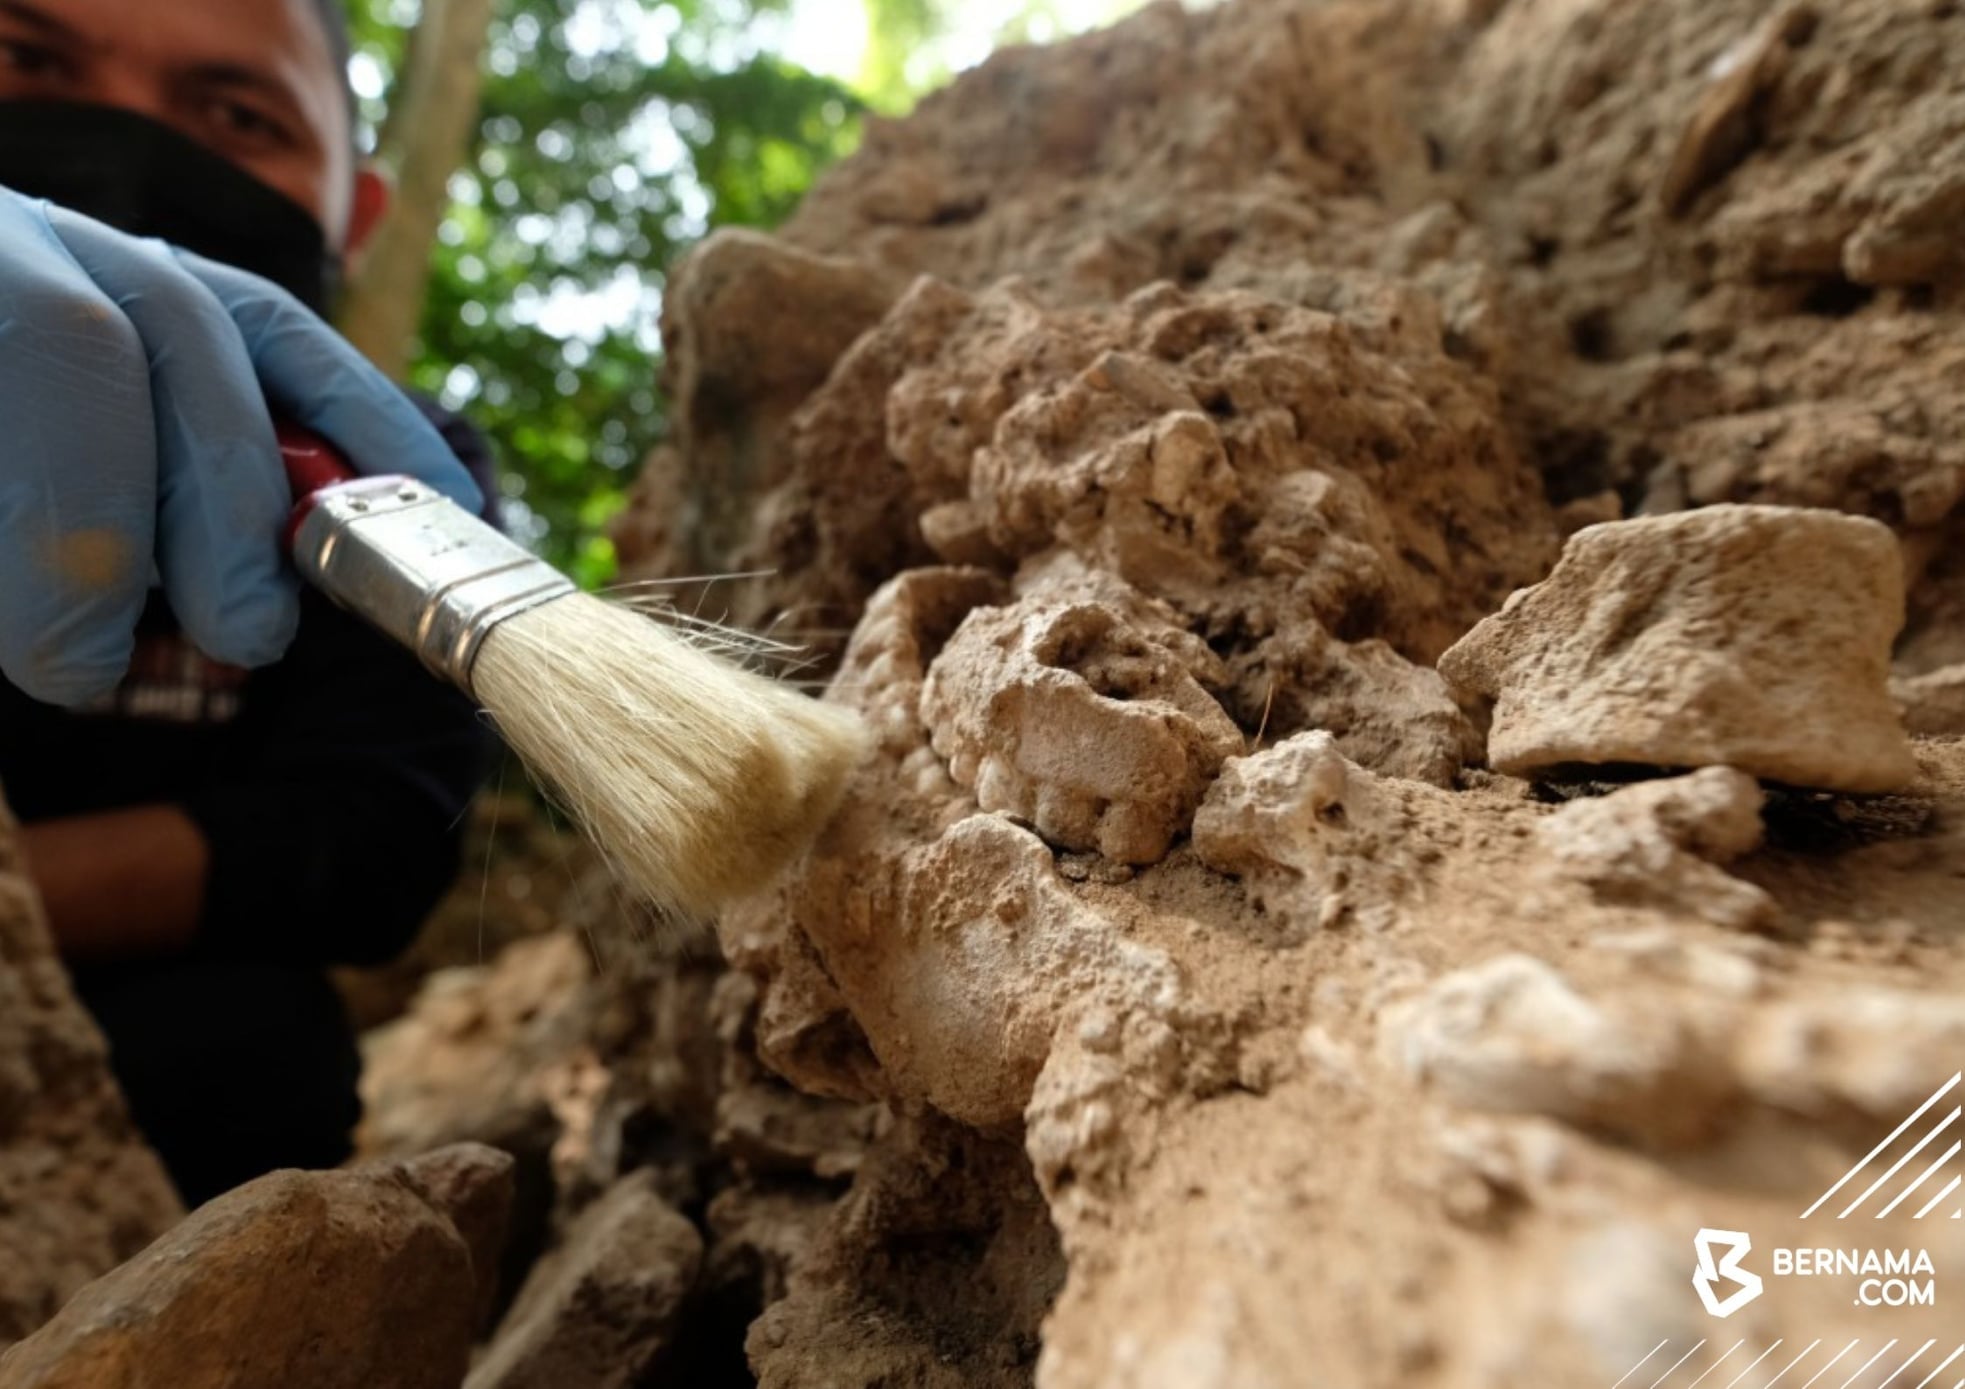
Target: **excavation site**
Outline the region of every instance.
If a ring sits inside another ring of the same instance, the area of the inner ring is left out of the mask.
[[[738,653],[840,713],[843,791],[750,761],[751,800],[811,807],[810,841],[706,828],[699,847],[741,884],[715,911],[651,909],[621,862],[642,821],[594,830],[512,771],[468,812],[458,880],[402,961],[335,976],[360,1038],[362,1116],[347,1163],[274,1172],[187,1207],[119,1092],[108,1045],[72,992],[12,829],[0,831],[0,1389],[1956,1389],[1965,1371],[1965,5],[1936,0],[1159,0],[1102,29],[1000,49],[864,135],[775,228],[719,227],[669,267],[659,315],[666,439],[628,472],[611,591],[766,638]]]

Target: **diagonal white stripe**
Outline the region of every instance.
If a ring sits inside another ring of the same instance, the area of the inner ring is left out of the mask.
[[[1744,1343],[1744,1337],[1720,1356],[1686,1388],[1693,1389],[1700,1383]]]
[[[1659,1378],[1652,1383],[1649,1389],[1656,1389],[1690,1357],[1707,1342],[1703,1337],[1697,1344],[1662,1374]]]
[[[1923,1389],[1942,1371],[1962,1354],[1965,1354],[1965,1343],[1961,1343],[1953,1352],[1926,1376],[1914,1389]]]
[[[1887,1148],[1965,1077],[1965,1070],[1955,1074],[1865,1157],[1852,1168],[1801,1215],[1805,1219],[1812,1214],[1871,1161]]]
[[[1816,1339],[1787,1365],[1762,1387],[1762,1389],[1771,1389],[1782,1377],[1820,1344],[1820,1338]]]
[[[1825,1365],[1800,1388],[1808,1389],[1829,1369],[1858,1344],[1860,1340],[1854,1340]]]
[[[1613,1385],[1610,1389],[1620,1389],[1626,1380],[1647,1362],[1661,1349],[1669,1343],[1669,1338],[1662,1340],[1634,1365]]]
[[[1956,1190],[1965,1181],[1965,1177],[1955,1175],[1947,1185],[1923,1207],[1916,1214],[1913,1218],[1921,1218],[1946,1197]]]
[[[1898,1338],[1892,1338],[1874,1355],[1854,1372],[1842,1385],[1840,1389],[1846,1389],[1872,1365],[1893,1346],[1898,1343]]]
[[[1894,1163],[1880,1176],[1853,1202],[1838,1215],[1838,1219],[1845,1218],[1907,1163],[1961,1116],[1961,1107],[1955,1107],[1946,1117]]]
[[[1965,1143],[1955,1139],[1949,1149],[1938,1158],[1934,1160],[1914,1182],[1877,1213],[1875,1218],[1881,1219],[1886,1216],[1934,1175],[1965,1147]]]
[[[1753,1362],[1737,1375],[1722,1389],[1733,1389],[1736,1384],[1756,1367],[1783,1342],[1785,1338],[1780,1338],[1770,1345]]]
[[[1931,1338],[1922,1346],[1894,1372],[1879,1385],[1876,1389],[1887,1389],[1892,1382],[1922,1356],[1930,1347],[1936,1343],[1936,1338]]]

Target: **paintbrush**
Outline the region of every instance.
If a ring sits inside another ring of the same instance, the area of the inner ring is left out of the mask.
[[[292,558],[304,579],[399,643],[485,709],[508,745],[641,895],[661,910],[699,915],[759,888],[801,853],[832,813],[867,740],[858,716],[716,656],[681,631],[585,592],[542,559],[435,490],[403,476],[358,477],[324,441],[282,422],[279,442],[297,503],[287,533]]]

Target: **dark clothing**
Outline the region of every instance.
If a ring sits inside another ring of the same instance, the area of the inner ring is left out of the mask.
[[[335,987],[320,968],[199,956],[94,969],[78,972],[76,988],[111,1043],[114,1068],[136,1122],[164,1163],[186,1205],[194,1206],[269,1171],[287,1167],[332,1168],[351,1155],[350,1134],[362,1112],[357,1090],[361,1060]]]
[[[307,592],[297,638],[279,664],[240,677],[223,667],[214,672],[179,642],[167,611],[154,603],[144,627],[145,674],[125,683],[118,712],[70,712],[36,703],[0,684],[0,785],[23,822],[151,803],[176,804],[202,830],[212,855],[197,951],[215,957],[314,965],[379,963],[400,952],[456,872],[457,829],[483,765],[485,736],[470,705],[399,648],[318,594]]]
[[[490,754],[490,735],[469,703],[365,623],[309,590],[295,641],[279,664],[249,673],[209,661],[183,641],[160,596],[146,612],[130,674],[112,698],[77,712],[37,703],[0,679],[0,786],[23,823],[149,803],[177,804],[202,829],[211,853],[203,916],[193,948],[182,956],[79,972],[77,988],[111,1042],[112,1063],[136,1114],[189,1202],[278,1166],[329,1166],[345,1157],[358,1107],[354,1037],[324,972],[328,964],[377,964],[402,950],[457,872],[463,818]],[[488,457],[475,432],[429,411],[492,498]]]

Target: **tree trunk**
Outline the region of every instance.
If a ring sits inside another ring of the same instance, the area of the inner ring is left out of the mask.
[[[479,108],[480,66],[493,0],[423,0],[421,18],[411,37],[387,120],[378,139],[378,161],[395,173],[394,203],[376,232],[342,300],[339,316],[341,331],[391,377],[400,378],[406,370],[427,290],[431,249],[448,202],[448,180],[465,155]]]

